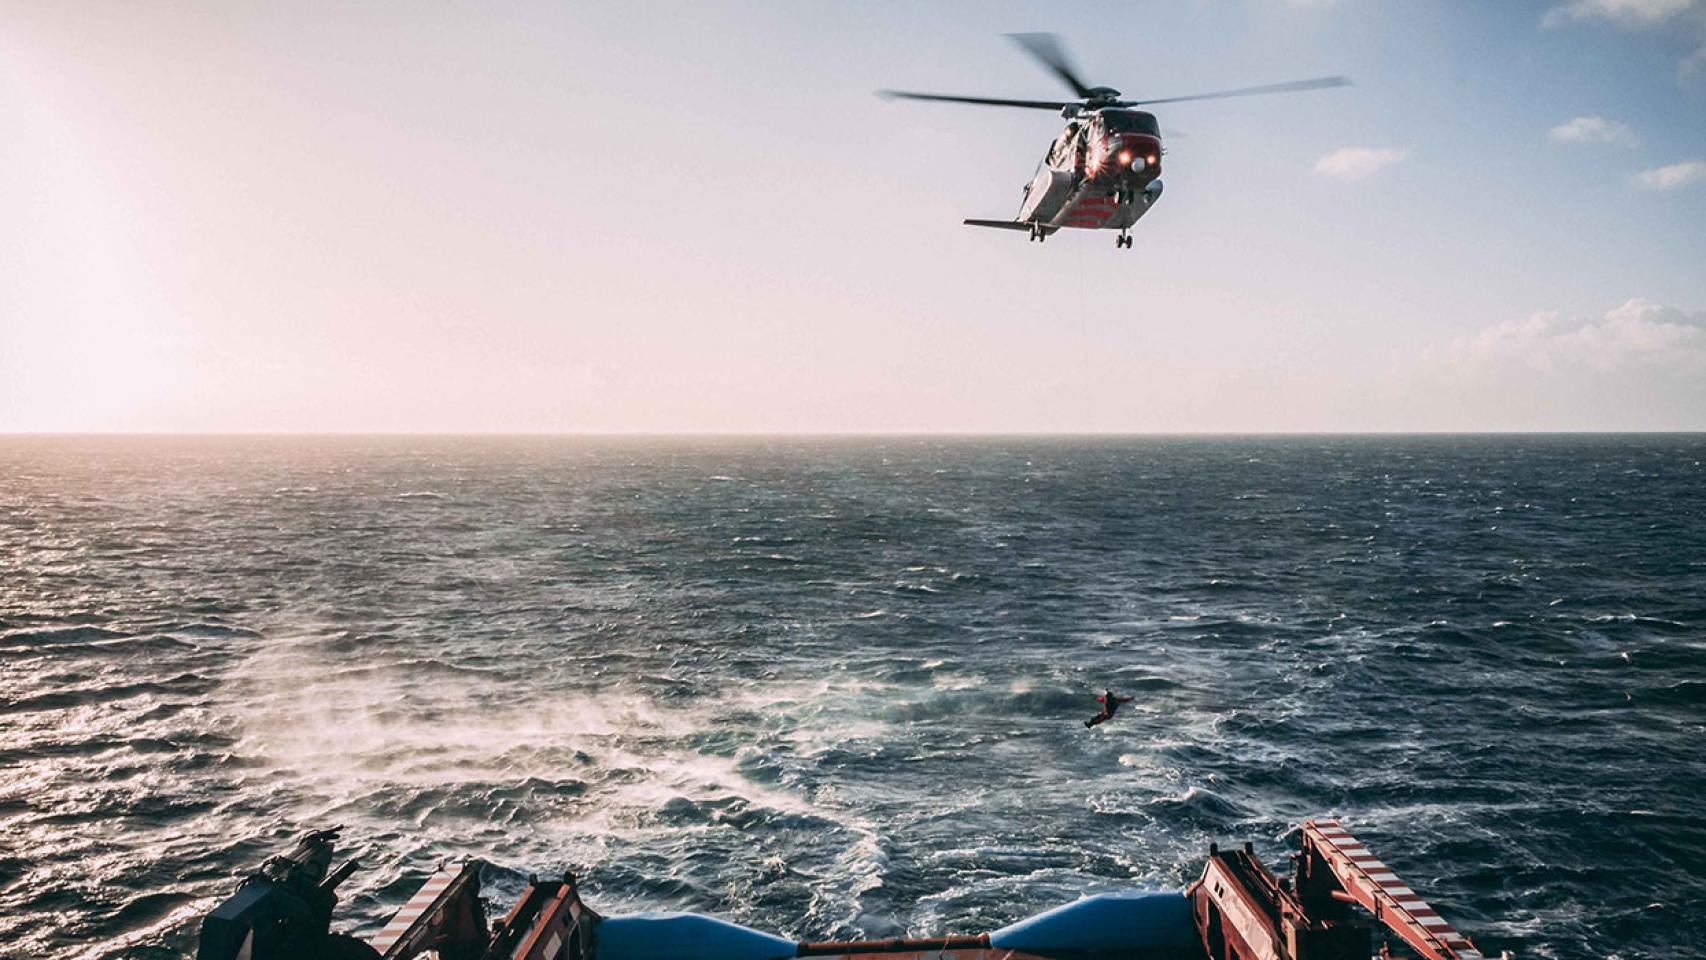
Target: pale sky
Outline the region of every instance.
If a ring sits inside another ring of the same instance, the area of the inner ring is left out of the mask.
[[[1706,429],[1706,0],[1547,0],[1496,4],[1359,0],[1126,3],[220,3],[0,2],[0,431],[806,432]],[[1169,137],[1165,195],[1119,251],[1112,232],[1066,231],[1038,246],[1021,234],[961,227],[962,217],[1008,217],[1061,119],[1050,112],[881,101],[878,87],[1054,100],[1063,88],[1000,36],[1029,29],[1060,32],[1088,81],[1148,98],[1343,73],[1355,88],[1156,108]]]

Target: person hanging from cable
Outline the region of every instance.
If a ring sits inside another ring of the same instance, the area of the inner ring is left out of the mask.
[[[1129,702],[1134,698],[1127,696],[1117,696],[1110,690],[1106,690],[1103,695],[1096,697],[1097,702],[1102,704],[1101,712],[1084,722],[1085,728],[1091,728],[1112,718],[1115,714],[1120,704]]]

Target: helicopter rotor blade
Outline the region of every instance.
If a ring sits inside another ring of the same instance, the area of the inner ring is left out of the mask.
[[[1095,96],[1090,87],[1081,80],[1072,66],[1057,35],[1050,33],[1016,33],[1008,35],[1015,43],[1042,63],[1073,90],[1077,97],[1089,100]]]
[[[879,90],[878,95],[888,99],[908,99],[912,100],[1004,106],[1059,111],[1069,104],[1064,101],[1046,101],[988,98],[911,92],[905,91]]]
[[[1175,97],[1139,100],[1119,101],[1117,105],[1123,107],[1140,106],[1279,93],[1297,92],[1336,87],[1348,86],[1353,83],[1346,77],[1334,76],[1321,78]]]

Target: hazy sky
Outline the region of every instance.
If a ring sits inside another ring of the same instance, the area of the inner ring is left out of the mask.
[[[1553,0],[1493,3],[1350,0],[1070,4],[1050,3],[139,3],[0,0],[0,431],[1104,431],[1706,428],[1706,0]],[[1344,72],[1354,88],[1157,108],[1170,139],[1165,196],[1136,229],[1134,250],[1115,250],[1112,232],[1066,231],[1040,247],[1018,234],[961,227],[961,217],[1006,217],[1061,120],[1053,113],[880,101],[876,87],[1055,99],[1063,90],[1000,36],[1021,29],[1061,32],[1089,81],[1152,97]]]

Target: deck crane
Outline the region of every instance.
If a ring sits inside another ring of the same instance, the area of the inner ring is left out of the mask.
[[[1323,818],[1302,824],[1302,849],[1293,855],[1294,877],[1284,880],[1275,877],[1254,855],[1249,844],[1241,851],[1225,852],[1212,845],[1202,877],[1187,889],[1208,960],[1360,960],[1369,956],[1369,930],[1359,908],[1424,960],[1483,960],[1483,954],[1336,820]],[[1390,942],[1382,942],[1379,957],[1393,957]]]

